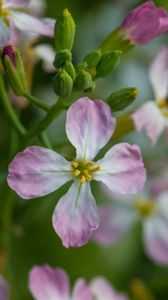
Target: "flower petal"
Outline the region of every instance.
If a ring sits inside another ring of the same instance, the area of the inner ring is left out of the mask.
[[[9,300],[9,288],[8,284],[0,274],[0,300]]]
[[[92,297],[92,292],[89,286],[85,281],[86,280],[80,279],[75,283],[75,284],[72,297],[72,300],[94,300],[93,295]]]
[[[0,19],[0,48],[2,48],[6,46],[9,42],[10,40],[10,30],[8,26],[6,25],[2,19]]]
[[[114,118],[112,117],[111,112],[109,105],[104,102],[100,100],[95,100],[93,101],[86,97],[77,100],[74,104],[72,104],[67,113],[66,129],[67,135],[70,141],[76,149],[77,153],[77,159],[89,160],[93,159],[101,148],[105,146],[114,131],[116,122]]]
[[[8,7],[13,8],[19,8],[24,7],[29,4],[30,0],[4,0],[3,3],[3,8],[10,8]]]
[[[55,20],[53,19],[46,18],[40,19],[38,19],[34,17],[19,11],[20,12],[13,11],[11,14],[11,19],[14,23],[17,28],[23,31],[32,32],[34,32],[45,36],[52,37],[53,37],[54,33]]]
[[[33,296],[36,300],[55,300],[53,299],[60,300],[68,300],[70,295],[69,286],[69,281],[67,275],[63,270],[58,268],[54,269],[48,266],[48,265],[45,265],[41,266],[36,266],[31,269],[29,276],[29,288]]]
[[[166,125],[166,123],[165,119],[159,109],[153,101],[149,101],[145,104],[141,106],[136,112],[131,115],[132,120],[133,119],[136,130],[140,132],[141,131],[145,131],[149,138],[152,145],[153,144],[154,145],[163,131]]]
[[[146,171],[142,159],[140,149],[137,145],[131,145],[127,143],[121,143],[116,145],[109,150],[106,154],[103,159],[99,160],[97,163],[100,167],[100,171],[96,172],[93,177],[95,180],[103,182],[112,192],[120,194],[133,194],[139,191],[143,186],[145,182],[146,178]]]
[[[33,1],[35,0],[30,0],[29,4],[26,8],[26,11],[27,13],[36,17],[40,17],[43,16],[46,6],[46,2],[45,4],[44,0],[39,0]]]
[[[168,47],[163,47],[159,53],[158,53],[153,62],[150,68],[149,76],[157,99],[166,99],[166,98],[168,95]]]
[[[35,51],[40,59],[42,59],[43,65],[44,70],[47,72],[54,72],[56,70],[54,66],[53,65],[55,54],[55,52],[53,48],[47,44],[43,44],[39,45],[35,47],[34,48]]]
[[[123,236],[129,229],[134,223],[136,220],[136,215],[135,211],[131,208],[131,206],[123,204],[115,204],[107,206],[103,206],[99,208],[99,215],[100,223],[98,229],[95,231],[94,235],[94,239],[101,245],[110,245],[115,243],[120,240]]]
[[[167,233],[168,229],[168,193],[161,195],[157,202],[156,202],[158,206],[155,215],[151,216],[151,218],[147,219],[144,225],[144,240],[145,248],[147,253],[151,258],[153,260],[157,263],[161,265],[168,265],[168,237]]]
[[[79,247],[87,243],[91,236],[94,230],[97,229],[99,221],[98,220],[98,216],[96,204],[94,197],[92,195],[89,183],[82,184],[82,185],[78,182],[74,182],[68,191],[59,201],[55,209],[53,216],[53,226],[56,232],[61,239],[64,246],[68,248],[69,247]]]
[[[14,159],[9,166],[8,183],[11,188],[16,191],[16,193],[25,199],[29,199],[38,197],[46,195],[56,190],[61,186],[73,178],[70,173],[71,167],[69,162],[65,160],[62,156],[51,150],[46,148],[36,146],[32,146],[21,152],[16,155]]]
[[[115,291],[112,287],[109,282],[102,277],[96,277],[91,283],[91,289],[92,287],[93,294],[96,300],[126,300],[128,299],[126,295],[122,294],[119,293]]]

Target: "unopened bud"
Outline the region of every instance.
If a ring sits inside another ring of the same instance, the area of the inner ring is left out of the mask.
[[[84,70],[81,70],[77,75],[75,82],[75,87],[78,91],[82,91],[89,92],[93,90],[94,90],[95,86],[95,84],[92,80],[91,74]]]
[[[136,88],[125,88],[123,89],[118,91],[111,94],[106,100],[107,102],[110,106],[113,112],[120,111],[124,109],[128,106],[133,103],[133,101],[137,98],[138,94],[138,89]]]
[[[89,68],[95,68],[99,63],[102,55],[101,50],[98,50],[94,51],[88,54],[87,55],[84,59],[84,62],[86,62]]]
[[[114,70],[119,64],[122,52],[117,50],[113,50],[115,51],[108,51],[103,54],[99,64],[98,65],[96,69],[97,73],[96,77],[105,77],[107,76],[114,71]]]
[[[66,50],[63,50],[57,53],[55,57],[54,64],[54,65],[56,68],[60,68],[64,66],[66,63],[67,62],[71,62],[72,56],[71,52],[69,50],[65,49]]]
[[[70,75],[74,82],[76,75],[75,69],[72,63],[70,62],[66,62],[65,66],[64,67],[65,71]]]
[[[14,92],[17,96],[22,96],[27,89],[26,88],[26,78],[23,64],[19,51],[12,46],[9,45],[4,48],[2,56],[2,59],[4,70],[5,73],[9,83]]]
[[[65,9],[62,14],[62,15],[59,16],[55,26],[55,48],[57,52],[58,52],[65,49],[71,50],[73,46],[75,34],[75,24],[73,19],[68,9]]]
[[[64,70],[60,70],[56,76],[54,77],[53,82],[53,86],[55,91],[58,96],[63,97],[67,97],[71,95],[73,86],[73,81],[70,75]]]

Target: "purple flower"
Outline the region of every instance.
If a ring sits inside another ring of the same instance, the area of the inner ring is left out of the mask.
[[[0,300],[9,300],[9,288],[8,284],[0,274]]]
[[[161,187],[161,183],[159,180],[159,192],[157,183],[155,182],[157,189],[155,191],[153,183],[152,185],[152,193],[148,197],[140,195],[136,197],[128,199],[119,199],[112,205],[103,206],[99,208],[100,225],[97,231],[95,231],[94,238],[99,244],[104,245],[110,245],[115,243],[120,240],[135,223],[140,221],[142,223],[142,227],[143,231],[142,235],[145,251],[148,256],[157,263],[161,265],[168,265],[168,238],[167,234],[168,230],[168,188],[163,184]],[[156,195],[153,193],[156,192]]]
[[[123,31],[125,36],[133,43],[131,44],[137,44],[142,45],[146,44],[151,40],[156,37],[168,31],[168,14],[166,10],[162,8],[157,8],[155,5],[153,1],[148,1],[146,2],[130,12],[123,22],[121,26],[122,31]]]
[[[112,287],[105,279],[101,277],[97,277],[88,285],[84,279],[78,279],[71,294],[70,289],[69,281],[68,277],[64,270],[58,268],[54,269],[46,265],[42,266],[36,266],[31,269],[29,276],[29,288],[31,293],[36,300],[54,300],[52,299],[61,300],[105,300],[103,299],[110,300],[126,300],[128,299],[126,295],[116,292]]]
[[[149,101],[141,107],[134,113],[133,113],[131,117],[133,120],[137,131],[145,131],[150,139],[151,144],[155,144],[163,131],[168,128],[168,104],[167,100],[168,92],[168,48],[164,46],[157,55],[150,68],[150,72],[149,73],[151,82],[154,90],[155,96],[156,101]]]
[[[143,187],[146,177],[146,171],[143,164],[139,147],[136,145],[131,145],[127,143],[123,143],[116,145],[109,150],[103,158],[95,162],[94,159],[101,148],[103,148],[110,138],[114,131],[116,122],[112,116],[110,107],[104,102],[100,100],[91,101],[88,97],[80,99],[71,105],[67,113],[66,128],[66,132],[69,139],[72,144],[76,149],[76,158],[71,161],[67,161],[59,154],[49,149],[36,146],[29,147],[25,151],[18,153],[9,166],[8,184],[14,190],[23,198],[28,199],[44,196],[56,190],[67,182],[72,180],[73,182],[69,190],[59,201],[55,209],[53,216],[53,227],[62,240],[64,247],[77,247],[85,244],[91,236],[93,231],[98,227],[99,222],[95,200],[91,192],[90,183],[93,180],[100,181],[107,185],[112,191],[122,194],[134,194]]]
[[[5,46],[9,43],[11,36],[12,31],[14,27],[15,27],[22,31],[37,33],[42,35],[49,36],[49,37],[54,35],[54,27],[55,21],[52,19],[45,18],[41,19],[31,16],[21,11],[22,8],[26,8],[24,7],[29,4],[30,0],[4,0],[2,4],[0,4],[1,17],[0,20],[0,46],[1,48]]]

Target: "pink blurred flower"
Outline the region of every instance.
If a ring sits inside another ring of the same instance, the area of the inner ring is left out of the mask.
[[[69,161],[65,160],[62,156],[52,150],[36,146],[28,147],[25,151],[18,153],[9,166],[8,184],[14,190],[24,199],[29,199],[44,196],[56,190],[69,181],[74,181],[66,194],[61,198],[56,206],[53,216],[53,227],[62,240],[64,247],[78,247],[85,244],[91,236],[93,231],[98,227],[99,221],[96,204],[95,200],[91,192],[90,183],[92,180],[101,181],[107,185],[112,191],[122,194],[134,194],[142,188],[146,179],[146,171],[141,156],[140,148],[136,145],[131,145],[127,143],[123,143],[116,145],[109,150],[104,157],[96,162],[93,160],[101,148],[103,148],[110,138],[114,131],[116,122],[112,116],[110,107],[104,102],[100,100],[92,101],[86,97],[78,100],[72,104],[67,113],[66,128],[66,132],[69,139],[72,144],[76,149],[76,159]]]
[[[72,293],[70,291],[70,286],[68,277],[64,270],[57,268],[56,269],[52,268],[47,265],[41,266],[36,266],[31,269],[29,276],[29,289],[35,300],[54,300],[52,299],[59,300],[95,300],[93,299],[100,300],[126,300],[128,299],[125,294],[121,294],[115,291],[109,283],[105,279],[101,277],[97,277],[90,282],[88,285],[84,279],[78,279],[75,284]]]
[[[167,132],[168,128],[168,104],[167,100],[168,92],[168,47],[163,47],[154,60],[150,68],[150,72],[149,73],[151,82],[154,90],[155,96],[155,101],[149,101],[143,105],[134,113],[133,113],[131,117],[133,120],[137,131],[145,131],[149,138],[152,145],[154,145],[157,141],[162,132],[166,129]]]
[[[9,288],[8,284],[0,274],[0,300],[9,300]]]
[[[158,194],[158,189],[154,190],[152,184],[152,190],[151,195],[145,198],[141,195],[133,198],[127,199],[119,199],[111,205],[101,206],[99,209],[99,213],[100,223],[99,228],[95,231],[94,235],[94,239],[101,245],[107,246],[115,243],[119,241],[128,231],[134,224],[140,221],[142,223],[143,233],[142,235],[145,251],[149,257],[157,263],[161,265],[168,265],[168,238],[167,234],[168,230],[168,194],[167,187],[163,184],[160,189]],[[154,194],[156,191],[156,195]]]
[[[22,31],[27,32],[31,32],[50,37],[54,35],[54,28],[55,20],[47,18],[39,19],[23,12],[22,13],[21,9],[26,7],[29,4],[30,0],[4,0],[2,4],[0,4],[1,13],[0,24],[0,47],[2,48],[8,44],[10,40],[12,32],[14,28],[15,27]]]
[[[157,8],[154,3],[153,1],[147,1],[130,12],[123,22],[121,26],[122,31],[126,37],[130,40],[132,44],[137,44],[142,45],[146,44],[152,39],[168,31],[168,15],[167,11],[163,8]]]

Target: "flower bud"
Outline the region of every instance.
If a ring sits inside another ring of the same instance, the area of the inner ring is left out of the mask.
[[[107,102],[110,106],[113,112],[120,111],[124,109],[132,103],[136,98],[138,94],[138,92],[137,88],[125,88],[111,94],[106,100]]]
[[[78,74],[77,75],[75,82],[75,88],[79,91],[83,91],[88,92],[92,91],[95,87],[95,83],[92,81],[92,77],[91,76],[89,72],[88,74],[88,72],[84,70],[80,70]]]
[[[53,82],[53,86],[55,91],[58,96],[63,97],[67,97],[71,95],[73,86],[73,81],[70,75],[64,70],[59,70],[58,74],[54,77]]]
[[[66,50],[63,50],[57,53],[55,57],[54,64],[54,65],[56,68],[60,68],[64,66],[66,62],[71,62],[72,56],[71,52],[69,50],[65,49]]]
[[[22,96],[25,92],[27,90],[26,85],[26,78],[23,64],[19,51],[12,46],[9,45],[9,46],[4,47],[3,53],[2,55],[2,59],[4,70],[5,73],[8,81],[15,94],[18,96]]]
[[[75,69],[72,63],[70,62],[66,62],[65,66],[64,67],[65,71],[70,75],[74,82],[76,75]]]
[[[84,59],[84,62],[86,62],[89,68],[95,68],[98,64],[100,61],[102,54],[100,50],[95,50],[97,51],[94,51],[88,54],[87,55]]]
[[[55,48],[57,52],[58,52],[65,49],[71,50],[73,46],[75,34],[75,24],[73,19],[68,9],[65,9],[62,14],[62,15],[59,16],[55,26]]]
[[[103,54],[99,64],[98,65],[96,69],[97,75],[96,73],[96,77],[105,77],[109,75],[118,65],[119,64],[122,52],[117,50],[113,50],[115,51],[108,51]]]

